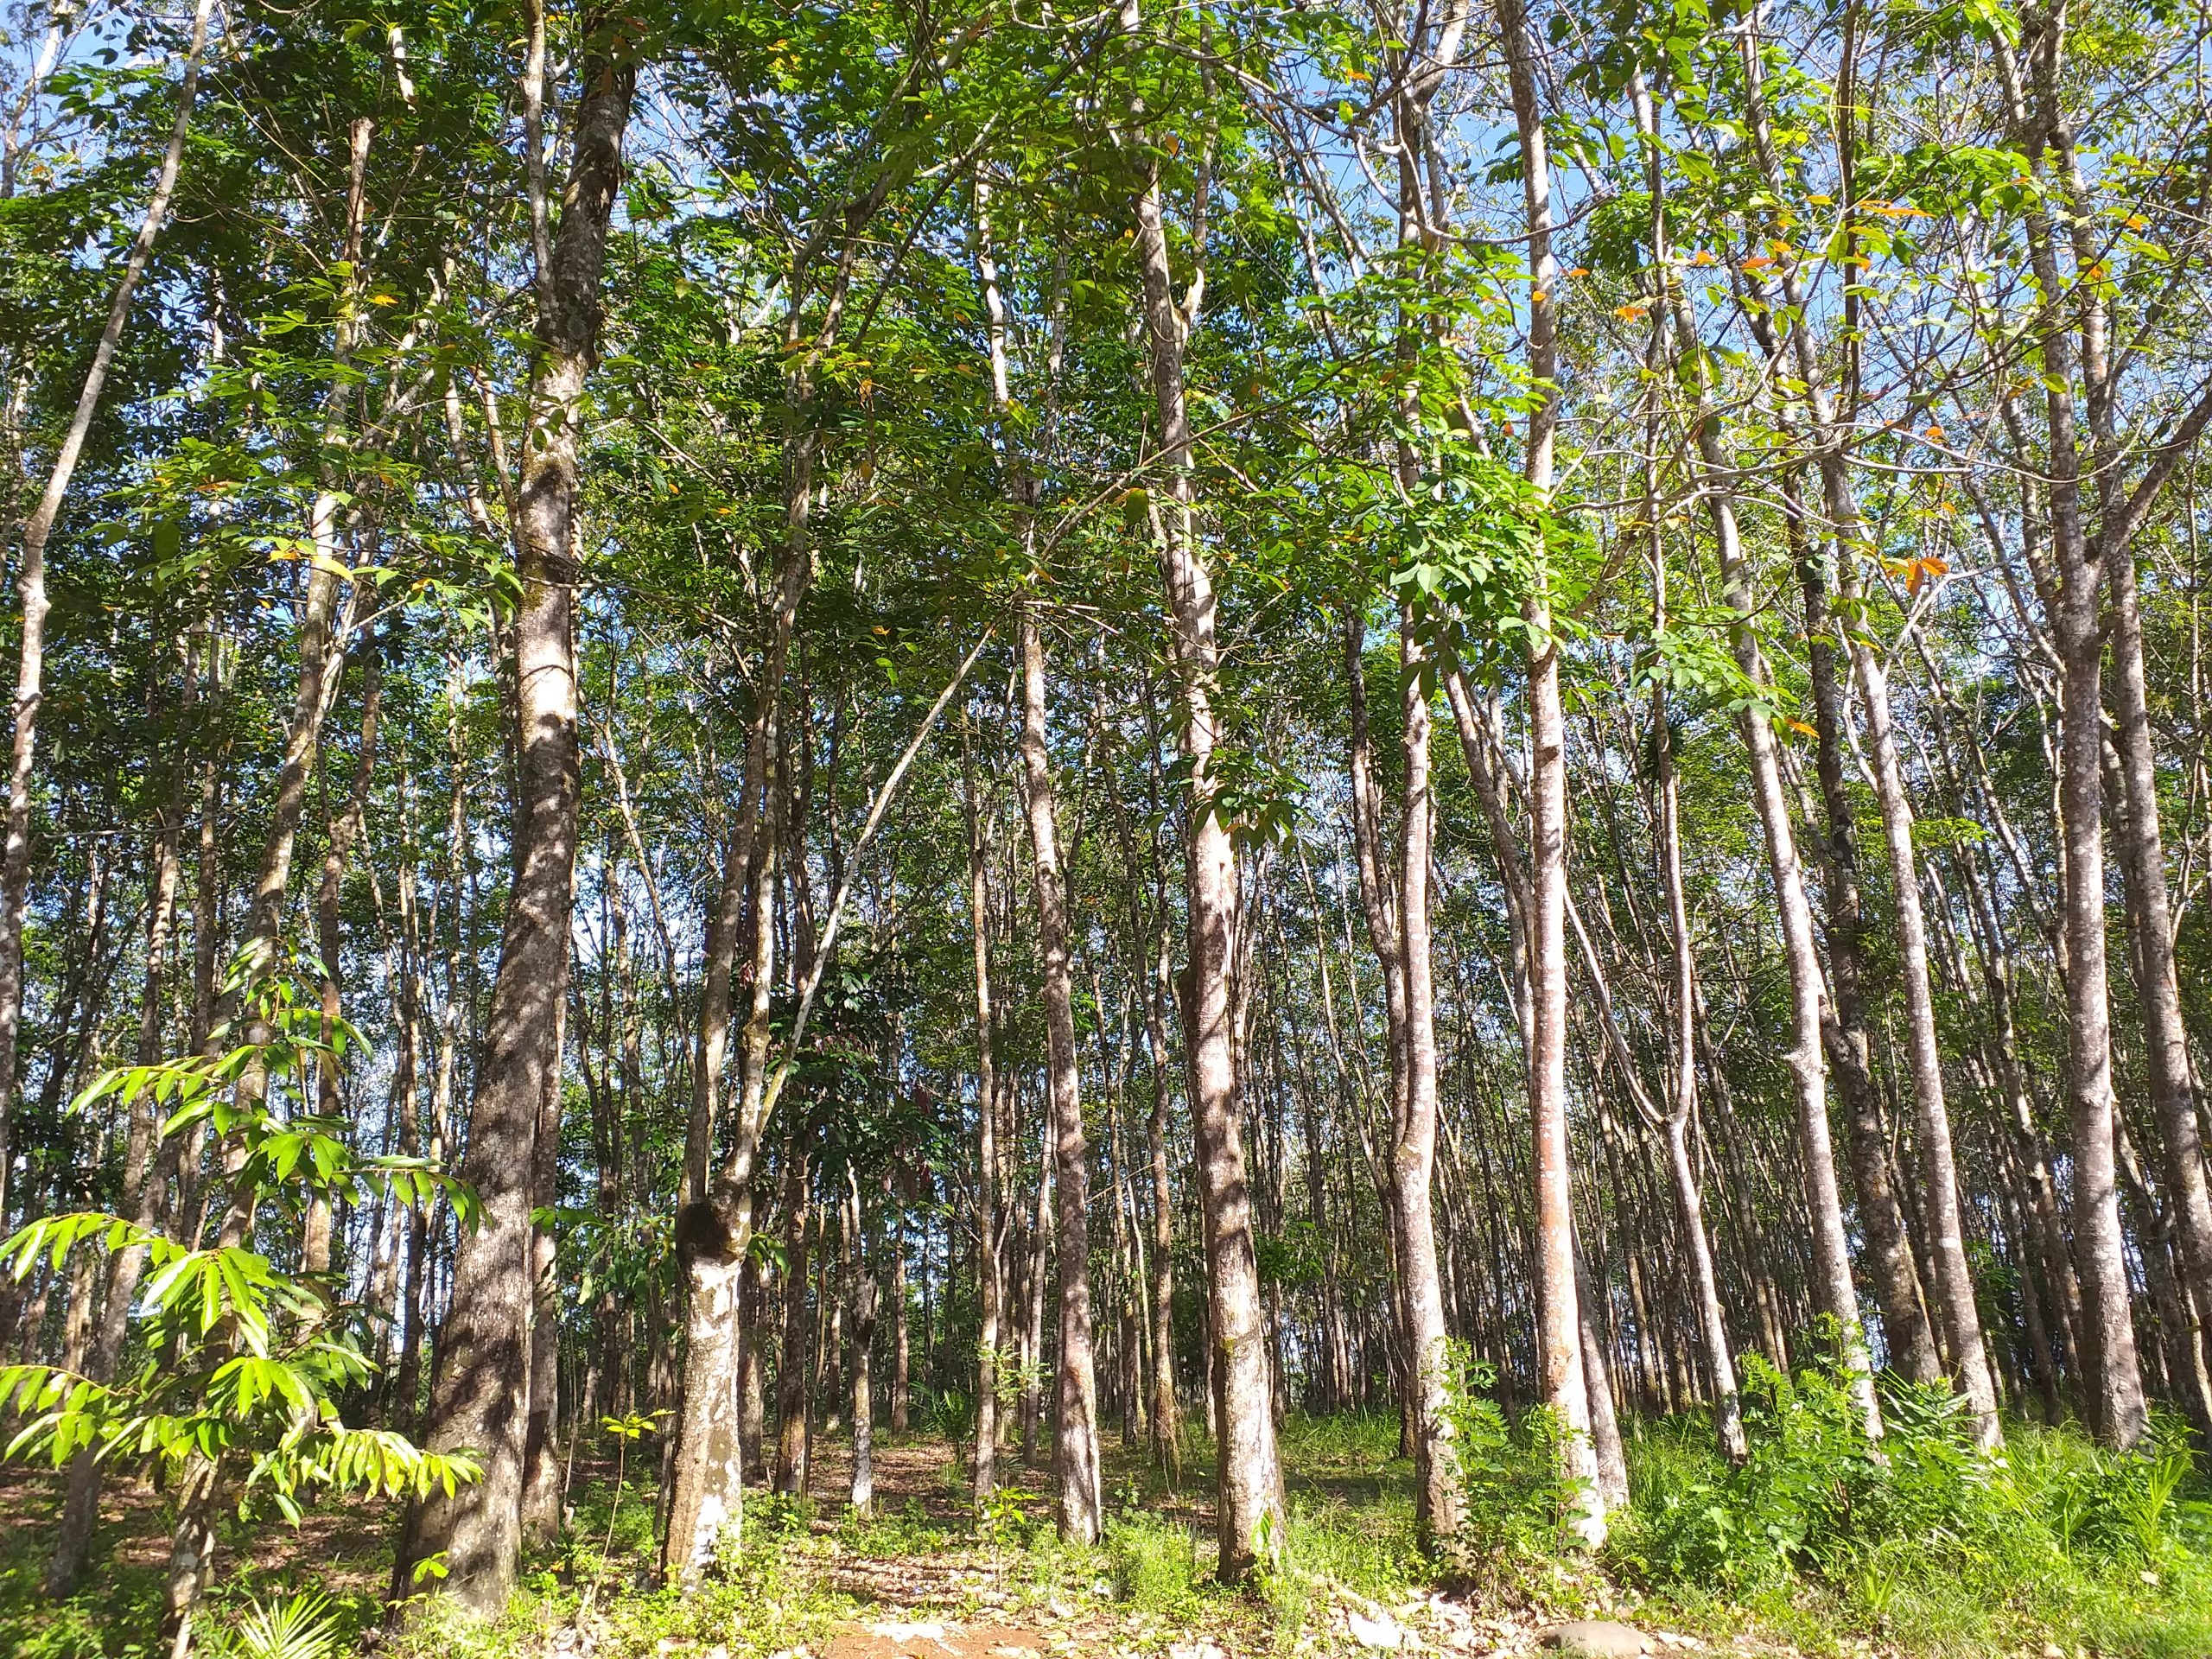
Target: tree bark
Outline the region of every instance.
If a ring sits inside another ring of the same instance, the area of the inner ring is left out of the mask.
[[[2106,880],[2101,767],[2102,570],[2100,546],[2084,525],[2081,490],[2074,340],[2063,308],[2072,288],[2060,276],[2049,215],[2031,209],[2026,239],[2043,299],[2036,327],[2045,391],[2047,501],[2050,548],[2057,564],[2051,632],[2062,672],[2058,797],[2063,888],[2064,989],[2069,1024],[2066,1075],[2073,1159],[2073,1241],[2083,1300],[2082,1354],[2093,1380],[2088,1392],[2095,1430],[2109,1445],[2131,1448],[2146,1431],[2148,1417],[2134,1333],[2118,1197],[2106,925]],[[2047,145],[2064,142],[2056,112],[2060,16],[2046,17],[2030,44],[2037,101],[2031,118],[2009,49],[1997,43],[2028,155],[2037,172]],[[2091,355],[2101,346],[2100,313],[2093,301],[2084,308]],[[2096,378],[2102,365],[2084,363],[2083,370]]]
[[[853,1462],[849,1496],[852,1510],[863,1518],[873,1514],[874,1486],[873,1449],[874,1446],[873,1344],[879,1316],[878,1250],[859,1187],[848,1171],[849,1198],[855,1257],[851,1296],[849,1374]]]
[[[586,383],[597,353],[602,276],[636,75],[634,64],[608,55],[609,20],[587,17],[569,176],[549,267],[540,270],[531,432],[524,450],[514,537],[518,592],[514,614],[514,727],[518,737],[512,895],[486,1023],[463,1172],[481,1201],[480,1224],[459,1240],[427,1442],[435,1452],[473,1447],[483,1460],[482,1481],[420,1504],[403,1560],[409,1564],[443,1555],[442,1592],[480,1617],[498,1615],[513,1587],[521,1539],[524,1426],[516,1405],[527,1397],[535,1148],[547,1093],[556,1086],[560,1016],[565,1003],[579,787],[574,610],[581,529],[577,518],[579,430]]]
[[[1912,843],[1913,813],[1905,790],[1892,729],[1886,671],[1866,644],[1855,640],[1853,647],[1866,718],[1867,742],[1888,854],[1907,1011],[1907,1048],[1917,1110],[1918,1151],[1941,1306],[1953,1360],[1975,1423],[1977,1444],[1986,1452],[2002,1446],[2003,1435],[1964,1239],[1960,1187],[1943,1083],[1919,874]]]
[[[2110,590],[2113,697],[2126,809],[2115,828],[2116,846],[2133,900],[2126,908],[2139,970],[2139,998],[2145,1029],[2145,1060],[2171,1197],[2168,1206],[2188,1290],[2201,1315],[2212,1306],[2212,1193],[2209,1193],[2196,1090],[2180,998],[2173,915],[2160,823],[2156,755],[2149,706],[2134,550],[2107,528],[2102,551]]]
[[[1417,1533],[1432,1545],[1452,1539],[1460,1525],[1460,1475],[1450,1409],[1452,1382],[1432,1197],[1440,1105],[1429,891],[1433,811],[1430,779],[1432,669],[1415,613],[1409,606],[1401,613],[1401,646],[1405,783],[1400,835],[1399,936],[1403,987],[1405,1071],[1404,1111],[1395,1128],[1391,1155],[1391,1205],[1407,1338]]]
[[[1088,1235],[1088,1171],[1074,1022],[1066,899],[1058,850],[1055,791],[1049,764],[1045,657],[1033,606],[1025,606],[1020,618],[1024,717],[1020,742],[1033,866],[1049,1062],[1049,1109],[1052,1119],[1058,1232],[1058,1349],[1055,1403],[1054,1467],[1061,1537],[1086,1545],[1098,1541],[1104,1516],[1093,1342]]]
[[[1798,547],[1816,741],[1816,766],[1827,823],[1821,844],[1833,1005],[1822,1037],[1844,1100],[1847,1143],[1866,1243],[1864,1253],[1883,1323],[1889,1364],[1916,1382],[1933,1382],[1942,1371],[1923,1306],[1919,1278],[1898,1198],[1890,1179],[1887,1141],[1873,1076],[1864,1005],[1863,904],[1858,874],[1858,831],[1844,770],[1844,708],[1830,629],[1829,578],[1794,513],[1789,524]]]
[[[1006,1279],[1001,1255],[1000,1154],[997,1145],[1000,1090],[995,1064],[995,1029],[989,960],[989,899],[988,860],[971,751],[963,744],[969,861],[969,888],[976,1013],[978,1180],[976,1210],[978,1325],[975,1445],[971,1471],[971,1495],[979,1513],[995,1491],[999,1425],[1001,1301]]]
[[[381,693],[380,664],[372,652],[364,659],[360,735],[355,773],[344,809],[331,826],[319,884],[316,909],[323,1041],[331,1044],[342,1012],[340,957],[341,949],[340,903],[346,866],[365,819],[376,758]],[[302,1268],[309,1276],[327,1274],[331,1267],[332,1210],[328,1192],[318,1186],[311,1192],[302,1231]],[[342,1114],[339,1066],[333,1052],[320,1058],[317,1069],[318,1112],[335,1123]]]
[[[803,1496],[806,1487],[809,1445],[806,1382],[809,1321],[807,1299],[810,1234],[807,1148],[795,1130],[786,1146],[784,1194],[786,1218],[783,1335],[778,1368],[777,1391],[779,1443],[774,1478],[775,1491],[785,1496]]]
[[[1215,590],[1195,526],[1191,444],[1184,385],[1185,318],[1174,298],[1156,172],[1136,199],[1135,251],[1142,283],[1148,355],[1170,502],[1161,552],[1172,618],[1172,652],[1183,712],[1182,744],[1192,776],[1185,858],[1188,964],[1184,1019],[1209,1276],[1210,1338],[1222,1414],[1217,1440],[1218,1571],[1224,1581],[1236,1582],[1281,1551],[1284,1518],[1282,1478],[1270,1405],[1270,1385],[1230,1024],[1230,972],[1238,892],[1236,854],[1211,766],[1219,736]]]
[[[726,855],[725,873],[709,931],[677,1235],[686,1279],[684,1371],[661,1561],[662,1575],[689,1581],[712,1559],[721,1532],[741,1516],[744,1456],[738,1382],[745,1341],[736,1323],[745,1309],[741,1281],[753,1232],[753,1173],[766,1126],[771,1002],[774,972],[776,865],[785,814],[769,769],[779,741],[778,709],[797,613],[810,578],[811,436],[801,432],[786,445],[785,529],[773,613],[747,734],[743,777]],[[747,1017],[741,1032],[738,1122],[720,1178],[709,1180],[747,887],[753,904]]]
[[[1157,1455],[1170,1491],[1177,1489],[1181,1477],[1180,1418],[1176,1378],[1173,1316],[1173,1273],[1172,1260],[1173,1205],[1167,1150],[1171,1091],[1166,1012],[1171,997],[1168,933],[1163,894],[1157,959],[1153,967],[1145,996],[1146,1033],[1152,1079],[1152,1109],[1147,1128],[1152,1192],[1154,1346],[1155,1357],[1151,1427]]]
[[[161,1058],[162,1014],[179,879],[178,841],[183,813],[181,794],[165,811],[154,842],[137,1056],[138,1065],[151,1065]],[[58,1538],[42,1580],[43,1593],[54,1599],[69,1594],[88,1567],[104,1470],[90,1450],[80,1452],[71,1460]],[[103,1301],[85,1366],[85,1374],[97,1382],[112,1382],[124,1352],[130,1313],[145,1262],[145,1250],[134,1247],[113,1254]],[[149,1231],[157,1224],[162,1190],[153,1168],[159,1129],[159,1105],[148,1090],[132,1104],[127,1132],[119,1212]]]
[[[1606,1534],[1606,1496],[1599,1478],[1583,1361],[1575,1270],[1571,1175],[1565,1089],[1567,1020],[1565,927],[1567,849],[1566,753],[1558,652],[1540,545],[1535,591],[1523,602],[1529,727],[1529,971],[1532,1014],[1528,1070],[1534,1154],[1540,1384],[1566,1435],[1564,1473],[1586,1488],[1575,1529],[1588,1548],[1601,1546]],[[1558,410],[1555,286],[1558,275],[1552,246],[1553,206],[1546,137],[1538,103],[1528,20],[1520,0],[1498,0],[1497,13],[1520,149],[1531,289],[1526,365],[1537,397],[1529,416],[1523,471],[1540,509],[1549,510]]]

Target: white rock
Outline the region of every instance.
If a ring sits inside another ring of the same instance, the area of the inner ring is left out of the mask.
[[[1349,1628],[1353,1637],[1363,1646],[1377,1650],[1396,1650],[1405,1643],[1406,1633],[1398,1622],[1385,1613],[1371,1618],[1355,1609],[1347,1613]]]

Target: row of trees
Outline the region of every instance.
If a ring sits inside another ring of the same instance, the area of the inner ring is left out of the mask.
[[[313,1291],[281,1318],[359,1340],[327,1415],[385,1431],[413,1491],[396,1586],[496,1609],[598,1417],[658,1422],[664,1571],[702,1570],[756,1481],[804,1491],[814,1434],[843,1420],[865,1507],[881,1373],[894,1432],[929,1411],[966,1441],[979,1503],[1010,1444],[1050,1459],[1062,1533],[1099,1535],[1109,1425],[1180,1478],[1185,1414],[1210,1428],[1224,1578],[1280,1547],[1286,1410],[1397,1410],[1428,1538],[1459,1530],[1458,1341],[1555,1419],[1589,1541],[1626,1495],[1617,1414],[1702,1408],[1738,1459],[1737,1357],[1824,1335],[1878,1437],[1878,1367],[1953,1385],[1985,1450],[2027,1408],[2134,1444],[2158,1399],[2212,1433],[2212,1230],[2193,1052],[2208,845],[2196,443],[2208,418],[2200,17],[2161,5],[1401,10],[775,8],[271,10],[202,0],[191,19],[29,5],[12,41],[0,225],[20,668],[0,908],[0,1174],[9,1224],[106,1211],[136,1231],[40,1233],[4,1309],[12,1349],[122,1403],[137,1362],[181,1339],[138,1301],[147,1253],[246,1251]],[[181,1648],[245,1447],[182,1483],[169,1605]],[[102,1473],[77,1459],[54,1586],[84,1571]],[[215,1376],[245,1338],[214,1319],[192,1336]]]

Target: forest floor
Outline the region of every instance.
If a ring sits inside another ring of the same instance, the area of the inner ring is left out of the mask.
[[[1285,1437],[1293,1516],[1286,1554],[1296,1567],[1242,1593],[1212,1587],[1210,1505],[1164,1490],[1142,1450],[1109,1443],[1106,1477],[1115,1516],[1103,1549],[1068,1550],[1052,1540],[1045,1472],[1007,1458],[1005,1497],[976,1524],[963,1460],[945,1440],[918,1435],[878,1441],[874,1516],[863,1521],[847,1510],[850,1446],[842,1436],[821,1436],[805,1500],[749,1497],[746,1548],[694,1591],[658,1590],[649,1582],[654,1519],[651,1452],[633,1453],[647,1479],[609,1459],[576,1466],[565,1537],[527,1562],[522,1595],[499,1624],[383,1633],[378,1603],[389,1580],[393,1515],[388,1507],[351,1503],[311,1512],[296,1529],[273,1517],[227,1529],[207,1624],[214,1653],[245,1654],[229,1636],[241,1614],[314,1590],[331,1597],[338,1652],[384,1653],[385,1659],[1329,1659],[1390,1653],[1493,1659],[1536,1654],[1562,1620],[1602,1618],[1631,1625],[1647,1653],[1761,1656],[1765,1659],[1912,1659],[2001,1652],[2030,1659],[2087,1659],[2099,1649],[2009,1634],[2005,1641],[1886,1630],[1815,1595],[1755,1606],[1637,1595],[1590,1569],[1440,1591],[1413,1548],[1409,1468],[1376,1433],[1295,1432]],[[57,1605],[37,1594],[60,1491],[50,1472],[0,1468],[0,1652],[11,1659],[130,1659],[153,1655],[166,1538],[161,1497],[130,1480],[110,1482],[95,1567],[83,1591]]]

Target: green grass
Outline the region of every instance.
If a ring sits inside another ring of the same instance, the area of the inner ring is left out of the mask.
[[[1753,1374],[1751,1462],[1732,1471],[1719,1457],[1701,1417],[1642,1425],[1630,1445],[1632,1503],[1609,1541],[1607,1567],[1669,1615],[1725,1633],[1747,1613],[1812,1653],[1841,1653],[1872,1640],[1940,1659],[2044,1645],[2159,1659],[2212,1653],[2212,1506],[2179,1426],[2165,1421],[2143,1449],[2123,1455],[2098,1447],[2075,1427],[2010,1422],[2004,1457],[1986,1461],[1974,1453],[1958,1412],[1931,1392],[1892,1384],[1883,1453],[1872,1456],[1856,1432],[1850,1402],[1817,1372],[1788,1380]]]
[[[1645,1626],[1785,1641],[1812,1655],[1855,1659],[1871,1644],[1927,1659],[2039,1650],[2046,1642],[2122,1659],[2196,1659],[2212,1649],[2212,1493],[2171,1424],[2148,1452],[2122,1457],[2098,1448],[2076,1429],[2011,1423],[2005,1459],[1986,1464],[1935,1397],[1893,1389],[1885,1453],[1869,1459],[1844,1401],[1817,1375],[1752,1378],[1751,1464],[1732,1471],[1718,1457],[1702,1416],[1643,1422],[1630,1432],[1631,1502],[1596,1563],[1557,1553],[1543,1426],[1493,1418],[1470,1483],[1471,1555],[1486,1561],[1488,1592],[1562,1615],[1617,1608]],[[1348,1595],[1395,1608],[1433,1586],[1440,1571],[1416,1547],[1410,1465],[1399,1457],[1394,1417],[1353,1415],[1288,1421],[1281,1437],[1290,1503],[1278,1570],[1236,1592],[1217,1586],[1207,1502],[1211,1446],[1193,1435],[1183,1494],[1169,1493],[1141,1451],[1108,1448],[1111,1514],[1099,1549],[1061,1546],[1034,1473],[979,1527],[934,1488],[857,1519],[828,1499],[750,1501],[744,1549],[729,1551],[702,1586],[682,1591],[650,1588],[654,1505],[651,1488],[580,1472],[573,1524],[561,1544],[532,1558],[506,1618],[474,1625],[432,1613],[396,1643],[396,1659],[505,1659],[546,1651],[549,1637],[590,1604],[599,1654],[644,1659],[669,1641],[757,1659],[821,1639],[869,1607],[840,1580],[841,1564],[908,1559],[957,1561],[977,1585],[963,1611],[1015,1619],[1109,1621],[1141,1652],[1208,1634],[1234,1655],[1286,1653],[1307,1643],[1323,1607]],[[45,1528],[0,1527],[0,1651],[25,1659],[153,1659],[161,1576],[154,1567],[104,1556],[83,1592],[57,1605],[38,1596]],[[217,1646],[249,1607],[321,1586],[341,1591],[334,1611],[348,1643],[381,1615],[370,1594],[385,1558],[372,1526],[343,1533],[360,1559],[322,1559],[304,1546],[276,1566],[251,1567],[235,1533],[206,1621]]]

